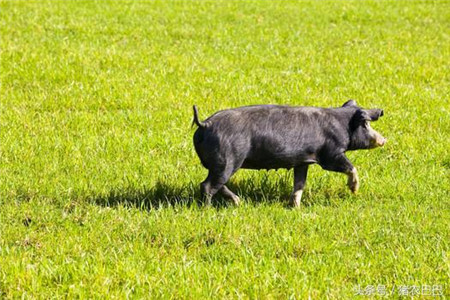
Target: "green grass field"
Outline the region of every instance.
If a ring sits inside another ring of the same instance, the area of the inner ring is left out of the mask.
[[[358,287],[385,287],[389,297],[402,298],[401,286],[438,287],[431,292],[449,296],[450,254],[450,151],[450,1],[43,1],[2,1],[0,5],[1,65],[0,122],[0,298],[209,298],[336,299],[359,298]],[[293,181],[291,171],[239,171],[231,180],[230,188],[240,195],[244,203],[238,209],[221,200],[212,208],[198,207],[199,184],[206,176],[192,145],[192,104],[197,104],[202,120],[219,109],[262,103],[332,107],[341,105],[350,97],[366,108],[383,108],[386,115],[372,126],[389,140],[384,148],[347,154],[360,173],[361,189],[356,197],[347,190],[345,176],[311,167],[301,209],[291,210],[286,207]],[[430,292],[425,288],[418,297]]]

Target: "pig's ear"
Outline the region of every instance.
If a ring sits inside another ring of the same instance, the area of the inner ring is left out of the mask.
[[[357,109],[353,115],[350,122],[350,126],[352,130],[354,130],[360,126],[365,125],[367,121],[371,121],[370,117],[366,110],[358,109]]]
[[[349,99],[348,101],[344,103],[342,107],[349,107],[354,106],[352,107],[357,107],[357,104],[355,100]]]
[[[375,121],[379,119],[380,117],[384,115],[384,113],[382,109],[370,109],[365,111],[367,112],[367,113],[370,118],[370,121]]]

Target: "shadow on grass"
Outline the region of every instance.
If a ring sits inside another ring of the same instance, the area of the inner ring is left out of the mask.
[[[197,203],[196,199],[199,199],[199,194],[196,193],[192,184],[184,187],[176,186],[164,183],[165,182],[158,181],[153,187],[148,189],[144,188],[128,188],[111,190],[108,194],[96,197],[92,200],[99,205],[109,207],[121,206],[138,208],[143,209],[151,209],[179,205],[191,205]]]
[[[109,191],[107,194],[94,197],[91,200],[98,205],[109,207],[121,206],[138,208],[147,210],[151,209],[181,205],[192,206],[190,205],[203,206],[201,199],[199,189],[199,184],[191,183],[184,186],[177,186],[172,184],[168,184],[162,181],[158,181],[152,188],[135,188],[131,187],[120,189],[120,188]],[[232,181],[227,183],[228,187],[246,201],[253,204],[268,203],[272,203],[287,200],[289,196],[291,187],[287,187],[285,184],[262,182],[250,178],[236,182]],[[220,208],[232,206],[231,200],[223,197],[219,194],[214,196],[212,203],[213,207]]]
[[[228,187],[240,197],[253,204],[272,203],[277,203],[281,202],[288,204],[290,197],[292,188],[291,184],[284,180],[280,180],[270,181],[268,176],[261,179],[249,178],[242,179],[238,181],[232,181],[226,184]]]
[[[192,182],[184,186],[177,186],[159,181],[151,188],[129,188],[112,190],[107,194],[92,198],[94,202],[99,205],[109,207],[121,206],[138,208],[147,210],[180,205],[185,206],[203,206],[201,199],[199,189],[199,185]],[[289,203],[292,187],[290,180],[271,180],[267,177],[263,177],[261,181],[251,177],[235,181],[227,182],[227,186],[242,199],[246,202],[255,205],[266,203],[283,203],[286,207],[290,207]],[[333,205],[332,199],[346,197],[343,191],[326,191],[312,191],[303,197],[302,205],[307,206],[312,206],[317,204],[326,206]],[[218,194],[213,198],[212,205],[216,208],[221,208],[232,206],[231,200],[225,198]],[[318,193],[320,200],[317,202],[311,197],[311,193]]]

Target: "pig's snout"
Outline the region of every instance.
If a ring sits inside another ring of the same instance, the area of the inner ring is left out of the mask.
[[[368,130],[369,148],[373,148],[380,147],[384,146],[387,141],[387,139],[385,138],[379,133],[372,128],[368,122],[366,125],[366,129]]]
[[[381,138],[377,139],[377,143],[376,141],[378,147],[380,147],[384,146],[387,141],[387,139],[383,137],[379,137]]]
[[[387,141],[387,139],[382,136],[378,133],[376,133],[372,141],[371,142],[373,148],[380,147],[384,146]]]

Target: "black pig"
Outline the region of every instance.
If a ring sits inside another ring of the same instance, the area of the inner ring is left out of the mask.
[[[208,176],[201,184],[201,193],[207,204],[211,204],[211,198],[218,192],[232,199],[237,206],[240,198],[225,186],[230,177],[240,168],[253,169],[263,169],[294,168],[294,187],[292,197],[292,206],[299,206],[307,175],[309,164],[318,163],[323,169],[343,173],[348,176],[348,185],[353,194],[358,190],[359,181],[356,169],[345,155],[347,150],[369,149],[385,145],[386,139],[372,129],[369,122],[377,120],[384,112],[380,109],[361,109],[354,100],[349,100],[340,108],[297,107],[272,105],[257,105],[219,111],[204,121],[199,121],[197,108],[194,104],[194,122],[198,127],[194,135],[194,146],[203,166],[209,170]]]

